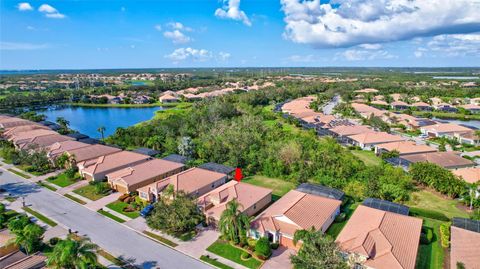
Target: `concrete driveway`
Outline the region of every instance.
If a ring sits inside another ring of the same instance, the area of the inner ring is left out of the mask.
[[[131,261],[131,263],[141,268],[151,269],[152,268],[185,269],[200,268],[200,269],[212,267],[188,255],[173,249],[157,243],[143,236],[127,226],[118,223],[56,193],[41,187],[0,168],[4,172],[0,177],[0,187],[5,189],[14,195],[22,195],[26,197],[26,202],[33,209],[52,219],[67,229],[69,228],[76,232],[80,235],[89,237],[92,241],[108,252],[115,256]]]
[[[277,250],[273,250],[272,256],[267,260],[261,268],[262,269],[290,269],[294,267],[291,264],[289,259],[290,255],[295,254],[294,250],[290,249],[280,246]]]
[[[218,239],[220,235],[216,230],[209,228],[201,230],[197,236],[191,240],[187,242],[183,242],[179,244],[180,245],[175,248],[181,251],[187,253],[192,256],[198,258],[206,253],[206,249]]]

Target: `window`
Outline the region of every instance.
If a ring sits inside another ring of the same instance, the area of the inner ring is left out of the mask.
[[[253,209],[256,209],[256,204],[254,204],[253,207]]]
[[[147,198],[147,194],[143,192],[140,192],[140,197],[146,199]]]
[[[211,185],[211,188],[215,188],[215,184],[213,182]]]

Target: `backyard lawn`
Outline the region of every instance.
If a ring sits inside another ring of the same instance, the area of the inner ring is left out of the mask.
[[[129,204],[121,201],[116,201],[106,205],[106,207],[115,211],[128,217],[133,219],[139,217],[140,215],[139,211],[127,212],[123,211],[123,209],[129,206]]]
[[[98,194],[94,185],[93,185],[90,184],[75,190],[73,192],[77,194],[87,198],[94,201],[104,197],[107,196],[107,193]]]
[[[48,178],[47,181],[56,185],[60,187],[66,187],[72,184],[77,182],[79,178],[77,175],[73,178],[68,177],[65,173],[62,173],[58,175],[57,176]]]
[[[353,213],[360,203],[356,202],[358,203],[349,203],[344,207],[346,208],[342,208],[342,212],[346,212],[346,217],[344,221],[340,222],[335,222],[330,226],[326,232],[326,234],[330,235],[331,236],[335,239],[341,231],[346,224]]]
[[[248,268],[254,268],[252,269],[259,268],[263,263],[252,257],[247,260],[242,260],[240,255],[246,251],[233,246],[226,242],[220,241],[216,241],[206,249],[210,252],[239,264],[244,266]]]
[[[293,183],[285,180],[273,178],[269,178],[264,176],[258,175],[246,178],[242,181],[250,184],[268,188],[273,190],[272,194],[272,198],[274,201],[278,199],[289,191],[295,188],[297,186]]]
[[[427,190],[420,190],[411,194],[411,199],[405,204],[412,207],[416,207],[440,212],[444,214],[449,218],[456,217],[461,217],[468,218],[469,214],[465,211],[457,207],[459,203],[458,201],[445,198],[438,195]]]
[[[435,220],[426,218],[423,218],[423,226],[428,227],[433,229],[434,235],[431,243],[426,245],[420,243],[417,258],[416,269],[432,269],[443,268],[444,258],[445,253],[440,243],[440,233],[439,228],[442,223],[442,221]]]
[[[361,161],[365,163],[365,165],[370,166],[380,165],[382,163],[382,159],[376,156],[374,152],[373,151],[359,150],[351,150],[352,154],[359,158]]]

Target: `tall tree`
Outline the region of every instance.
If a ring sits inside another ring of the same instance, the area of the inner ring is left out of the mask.
[[[97,129],[97,130],[101,135],[102,141],[104,138],[104,133],[106,130],[105,126],[99,126]]]
[[[60,132],[64,134],[68,133],[69,131],[69,126],[70,122],[63,117],[57,117],[56,121],[60,126],[61,127]]]
[[[227,203],[226,209],[222,213],[218,225],[221,233],[226,239],[235,243],[236,244],[241,243],[245,243],[246,239],[246,233],[250,226],[250,218],[240,210],[241,206],[237,200],[232,200]]]
[[[321,231],[316,231],[298,230],[294,236],[294,244],[298,244],[298,240],[303,242],[297,254],[289,257],[295,269],[315,269],[319,268],[328,269],[345,269],[349,268],[347,264],[340,255],[339,250],[337,246],[330,237],[325,236]]]
[[[36,251],[40,248],[44,231],[41,227],[35,224],[30,222],[28,218],[23,216],[11,221],[8,226],[10,231],[15,235],[14,243],[22,247],[28,255]]]
[[[84,238],[80,240],[74,240],[71,238],[67,238],[67,239],[59,241],[55,246],[51,254],[48,255],[47,264],[50,268],[61,269],[59,268],[72,269],[85,269],[92,268],[96,267],[98,263],[97,252],[98,247],[87,239]]]

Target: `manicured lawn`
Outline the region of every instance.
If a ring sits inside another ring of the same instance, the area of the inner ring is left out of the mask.
[[[278,199],[289,191],[295,188],[297,186],[293,183],[285,180],[273,178],[271,178],[259,175],[254,175],[256,176],[249,177],[244,179],[243,182],[244,182],[254,185],[268,188],[273,190],[272,194],[272,198],[274,201]]]
[[[90,184],[75,190],[73,192],[89,199],[94,201],[104,197],[108,194],[97,194],[95,190],[95,186]]]
[[[34,210],[28,207],[23,207],[23,210],[28,213],[34,216],[38,219],[50,226],[53,227],[57,226],[57,223],[54,221]]]
[[[434,235],[431,243],[427,245],[420,244],[419,247],[416,266],[417,269],[432,269],[443,268],[444,258],[445,253],[440,243],[440,235],[439,228],[442,223],[441,221],[426,218],[422,218],[424,219],[423,226],[433,228]]]
[[[99,213],[120,223],[124,223],[126,221],[124,220],[123,219],[116,216],[108,212],[101,209],[97,211]]]
[[[10,168],[8,169],[7,170],[17,175],[26,179],[30,179],[31,178],[30,176],[23,173],[14,169]]]
[[[71,178],[70,178],[64,173],[62,173],[55,177],[51,177],[47,179],[47,181],[56,185],[60,187],[66,187],[75,183],[78,181],[79,177]]]
[[[174,248],[179,245],[161,236],[154,233],[152,233],[148,231],[143,231],[143,233],[150,237],[151,237],[166,245],[170,246],[170,247]]]
[[[332,238],[336,239],[336,238],[346,224],[353,213],[360,203],[356,202],[358,203],[350,203],[346,205],[345,204],[345,208],[342,208],[342,212],[346,212],[346,217],[344,221],[340,222],[336,222],[332,223],[332,224],[326,232],[328,235],[332,236]]]
[[[359,158],[361,161],[365,163],[365,165],[370,166],[380,165],[382,161],[381,158],[377,157],[373,151],[359,150],[351,150],[352,154]]]
[[[233,268],[220,262],[219,262],[215,259],[213,259],[207,256],[203,255],[200,257],[200,261],[201,260],[214,266],[218,268],[225,269],[233,269]]]
[[[140,215],[141,214],[137,211],[131,212],[126,212],[122,210],[128,206],[128,204],[127,203],[120,201],[116,201],[106,205],[106,207],[115,211],[128,217],[133,219],[139,217]]]
[[[468,218],[469,214],[465,211],[457,207],[459,203],[458,201],[445,198],[438,195],[427,190],[420,190],[411,194],[411,199],[405,204],[409,206],[427,209],[441,212],[450,218],[455,217],[461,217]]]
[[[241,259],[241,254],[245,252],[245,251],[233,246],[228,243],[220,241],[216,241],[206,249],[209,251],[217,255],[249,268],[254,268],[252,269],[259,268],[263,263],[252,257],[245,261]]]
[[[76,197],[69,194],[65,194],[64,196],[74,201],[83,205],[87,204],[85,203],[87,202],[82,201],[84,200],[79,199]]]
[[[48,171],[42,172],[32,171],[28,171],[31,166],[27,165],[16,165],[15,167],[25,172],[29,173],[33,175],[38,176],[44,175],[48,173]]]

